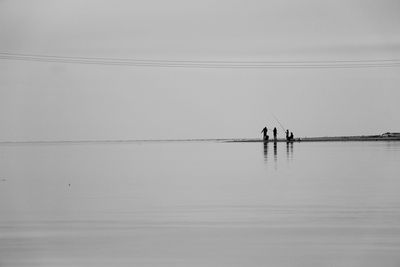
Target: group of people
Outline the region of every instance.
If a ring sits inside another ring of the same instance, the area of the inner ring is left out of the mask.
[[[290,134],[289,134],[289,130],[286,130],[286,141],[289,142],[294,140],[294,137],[293,132],[290,132]],[[262,134],[263,132],[263,139],[264,141],[268,141],[269,139],[269,137],[267,133],[268,131],[267,127],[264,127],[261,132]],[[274,141],[277,141],[277,131],[276,127],[274,127],[273,132]]]

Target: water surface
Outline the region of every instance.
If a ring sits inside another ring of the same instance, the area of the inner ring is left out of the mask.
[[[277,144],[247,143],[202,142],[155,142],[36,144],[0,144],[0,266],[400,266],[400,142],[354,142]]]

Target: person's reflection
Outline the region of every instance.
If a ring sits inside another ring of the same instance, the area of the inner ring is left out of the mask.
[[[274,142],[273,146],[274,160],[274,168],[276,171],[277,167],[277,158],[278,160],[277,151],[277,142]],[[263,144],[264,160],[266,164],[268,160],[268,142],[264,142]]]
[[[288,161],[292,159],[293,157],[293,142],[286,142],[286,153],[287,159]]]
[[[290,153],[292,159],[293,157],[293,148],[294,144],[292,141],[290,144]]]
[[[267,162],[268,158],[268,142],[264,142],[264,148],[263,146],[264,150],[263,150],[264,152],[264,161]]]
[[[288,160],[289,158],[289,142],[286,142],[286,156]]]

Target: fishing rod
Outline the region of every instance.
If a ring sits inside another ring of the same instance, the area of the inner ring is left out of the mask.
[[[275,120],[276,120],[283,130],[285,132],[286,129],[285,128],[280,122],[277,118],[273,113],[271,113]]]

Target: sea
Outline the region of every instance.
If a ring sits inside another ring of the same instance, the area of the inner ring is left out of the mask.
[[[0,143],[0,266],[247,266],[400,266],[400,142],[393,141],[361,142],[333,142],[263,143],[227,142],[219,140],[184,141],[70,142],[36,143]]]

